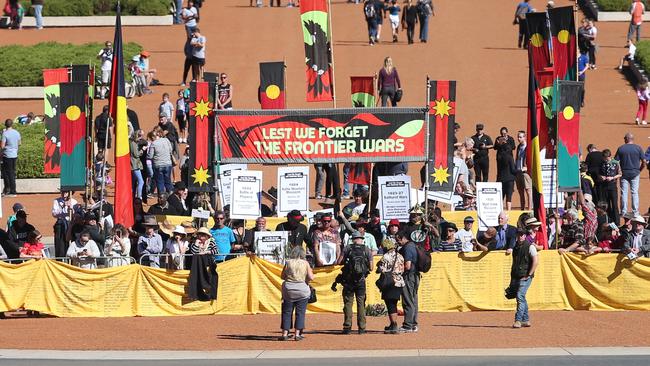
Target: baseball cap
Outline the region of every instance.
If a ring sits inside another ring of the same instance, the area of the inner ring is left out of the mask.
[[[468,216],[464,218],[464,222],[468,222],[473,223],[475,221],[472,216]]]
[[[20,203],[16,202],[12,207],[13,212],[16,213],[20,210],[24,210],[24,206]]]

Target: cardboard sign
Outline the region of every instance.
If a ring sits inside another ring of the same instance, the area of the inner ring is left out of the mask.
[[[378,177],[379,191],[379,203],[380,219],[384,221],[395,219],[402,221],[408,221],[409,217],[409,212],[411,200],[411,177],[407,175],[401,175],[399,176],[382,176]]]
[[[231,174],[231,187],[232,191],[230,209],[230,217],[234,219],[255,219],[261,216],[261,203],[262,181],[262,171],[234,170]]]
[[[288,231],[259,231],[255,233],[254,239],[256,251],[256,255],[268,261],[276,263],[283,263],[286,244],[288,240]]]
[[[247,170],[247,164],[227,164],[220,166],[219,185],[220,195],[222,208],[223,207],[231,203],[231,172],[235,170]]]
[[[278,216],[286,216],[288,212],[295,209],[301,211],[304,215],[309,209],[309,167],[302,166],[300,167],[282,167],[278,168],[278,197],[277,206]]]
[[[489,227],[498,225],[498,216],[503,210],[502,182],[476,182],[477,194],[477,205],[479,228],[481,231],[485,230]]]

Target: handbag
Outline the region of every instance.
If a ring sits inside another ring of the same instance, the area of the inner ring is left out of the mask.
[[[313,303],[317,302],[317,296],[315,288],[314,288],[311,286],[309,286],[310,292],[310,296],[308,300],[308,303]]]
[[[398,89],[395,93],[395,97],[394,98],[395,102],[399,102],[401,101],[403,96],[403,92],[402,89]]]
[[[381,272],[379,277],[375,283],[379,290],[382,291],[390,288],[394,286],[395,282],[393,276],[393,271],[395,263],[394,261],[393,264],[393,268],[389,269],[391,270],[387,272]]]

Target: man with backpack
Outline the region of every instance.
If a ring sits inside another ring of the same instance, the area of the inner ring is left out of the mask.
[[[517,24],[519,25],[518,44],[518,48],[528,48],[528,43],[526,37],[527,31],[526,14],[533,12],[533,10],[529,3],[530,0],[523,0],[517,5],[513,22],[513,25]]]
[[[396,236],[397,241],[400,247],[399,252],[404,258],[404,268],[403,277],[405,284],[402,291],[402,302],[404,310],[404,323],[399,329],[399,333],[414,333],[418,332],[418,292],[420,280],[420,272],[426,272],[430,269],[431,263],[431,258],[430,253],[419,247],[409,239],[409,233],[405,231],[399,231]]]
[[[366,334],[365,302],[366,296],[366,277],[373,269],[373,260],[371,251],[364,243],[364,235],[357,231],[352,233],[352,243],[344,248],[343,254],[340,258],[338,264],[343,264],[342,274],[343,278],[343,289],[344,313],[343,334],[350,334],[352,325],[352,305],[356,296],[358,334]]]
[[[377,38],[378,29],[377,16],[376,6],[375,4],[376,0],[366,0],[363,7],[364,15],[367,25],[368,29],[369,43],[371,46],[374,45]]]

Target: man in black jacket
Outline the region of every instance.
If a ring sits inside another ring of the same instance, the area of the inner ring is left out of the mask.
[[[174,184],[174,193],[168,197],[168,202],[170,209],[170,214],[174,215],[183,216],[189,216],[191,213],[186,203],[188,192],[188,190],[184,182],[179,181]]]
[[[512,253],[514,246],[515,248],[517,237],[517,228],[513,226],[508,224],[508,216],[507,212],[503,211],[499,214],[498,221],[499,225],[495,228],[497,232],[496,234],[495,241],[489,246],[489,250],[505,250],[509,253]]]
[[[513,261],[511,269],[511,281],[509,289],[516,289],[517,308],[513,328],[530,327],[531,325],[529,318],[526,296],[527,291],[530,286],[539,261],[535,245],[531,245],[526,239],[526,232],[523,230],[516,230],[517,242],[512,253]]]

